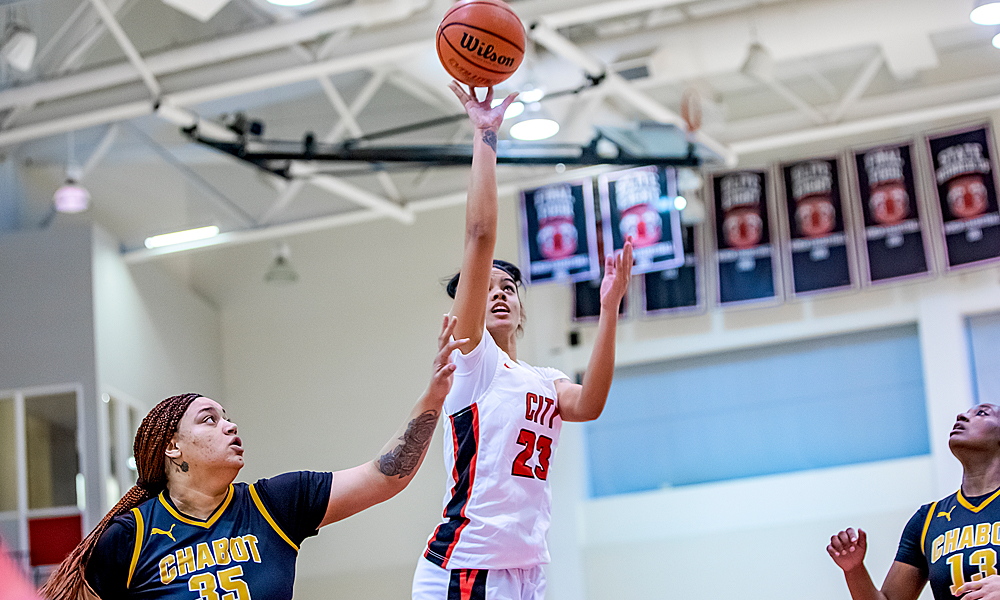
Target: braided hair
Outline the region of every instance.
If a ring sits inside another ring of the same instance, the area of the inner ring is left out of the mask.
[[[115,517],[126,513],[146,501],[155,497],[167,487],[164,450],[176,431],[182,416],[193,401],[202,396],[196,393],[188,393],[165,399],[155,406],[144,418],[137,432],[133,448],[138,470],[138,481],[107,514],[88,536],[69,554],[39,591],[40,595],[47,600],[75,600],[84,584],[85,569],[96,543]]]

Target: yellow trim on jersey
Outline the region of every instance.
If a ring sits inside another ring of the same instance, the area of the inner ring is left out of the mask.
[[[966,500],[962,494],[961,489],[957,493],[957,499],[962,506],[975,513],[978,513],[1000,495],[1000,489],[999,489],[979,505],[974,507],[968,500]]]
[[[131,512],[133,513],[136,524],[136,532],[134,548],[125,589],[128,589],[136,567],[143,542],[144,534],[144,524],[142,515],[138,508],[133,508]]]
[[[168,512],[176,519],[183,523],[207,529],[211,527],[220,517],[225,511],[232,499],[234,494],[234,489],[231,483],[228,489],[226,498],[217,510],[205,521],[200,521],[184,516],[171,506],[165,497],[166,491],[162,492],[159,496],[159,501]]]
[[[922,530],[921,539],[921,543],[920,547],[923,554],[924,553],[926,536],[930,524],[933,518],[934,518],[936,506],[938,502],[936,500],[931,506],[927,516]]]
[[[249,490],[253,500],[261,514],[278,534],[283,539],[292,547],[297,551],[300,550],[298,546],[292,542],[271,517],[269,513],[264,506],[257,493],[253,484],[249,485]]]

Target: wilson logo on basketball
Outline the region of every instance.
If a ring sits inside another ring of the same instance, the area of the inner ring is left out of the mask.
[[[493,44],[482,44],[478,38],[466,32],[462,32],[462,38],[459,44],[462,48],[475,55],[500,66],[513,66],[515,61],[514,56],[508,56],[498,55]]]

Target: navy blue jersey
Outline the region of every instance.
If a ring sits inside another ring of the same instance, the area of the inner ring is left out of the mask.
[[[332,479],[330,473],[287,473],[249,485],[244,483],[231,484],[223,502],[208,519],[202,520],[183,514],[174,506],[165,492],[116,519],[100,540],[87,566],[87,580],[103,600],[164,598],[176,600],[291,600],[298,547],[307,536],[314,535],[326,511]]]
[[[982,497],[967,498],[959,491],[937,502],[921,507],[904,529],[896,560],[918,567],[928,578],[935,600],[956,600],[955,591],[965,583],[997,574],[1000,537],[1000,490]]]

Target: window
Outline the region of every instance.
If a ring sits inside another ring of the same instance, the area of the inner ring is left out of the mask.
[[[930,450],[920,352],[916,326],[910,326],[778,345],[617,369],[604,414],[586,427],[591,496],[601,496],[928,454]]]
[[[1000,404],[1000,313],[994,313],[967,318],[967,328],[970,346],[970,361],[972,365],[972,374],[974,398],[977,403],[987,403]]]

